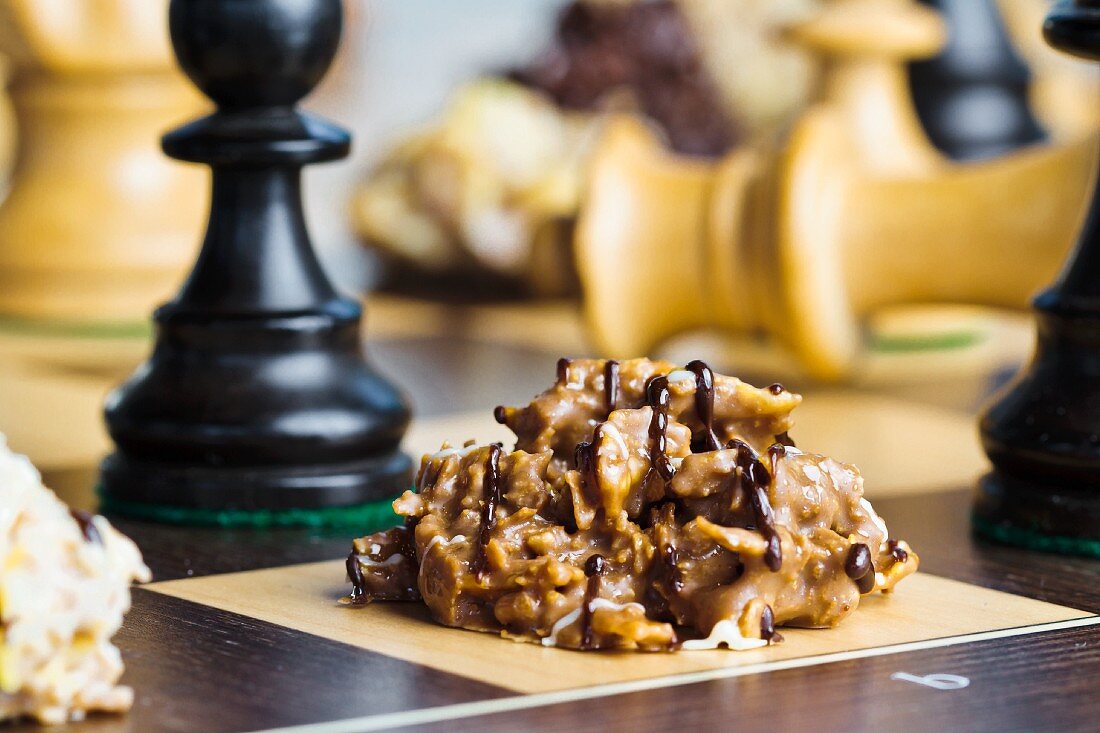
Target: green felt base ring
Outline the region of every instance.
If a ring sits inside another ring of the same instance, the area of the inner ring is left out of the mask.
[[[344,528],[353,529],[360,534],[367,534],[396,525],[402,519],[392,511],[392,499],[350,506],[309,509],[255,510],[224,509],[220,510],[131,502],[107,497],[98,491],[100,498],[100,511],[105,514],[176,525],[257,529],[280,528],[311,528],[315,529]]]
[[[1069,555],[1076,555],[1092,557],[1100,557],[1100,540],[1043,534],[1037,531],[989,521],[981,517],[972,515],[972,526],[975,533],[979,536],[999,542],[1038,551]]]

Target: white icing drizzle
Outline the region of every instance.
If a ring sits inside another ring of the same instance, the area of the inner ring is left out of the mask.
[[[432,537],[429,541],[425,549],[424,553],[425,557],[437,543],[445,547],[458,542],[465,541],[466,537],[460,534],[448,539],[444,539],[443,535],[437,535]]]
[[[442,449],[430,455],[429,460],[441,459],[451,456],[465,457],[484,446],[475,444],[461,448],[448,448]]]
[[[615,425],[607,421],[603,426],[601,433],[604,437],[614,441],[621,454],[624,458],[629,455],[629,451],[623,435]]]
[[[709,636],[704,639],[696,639],[683,641],[681,648],[685,650],[704,650],[717,649],[719,645],[724,644],[731,650],[738,651],[760,648],[768,644],[767,640],[754,638],[746,638],[742,636],[736,623],[730,619],[725,619],[718,622],[712,629]]]
[[[861,498],[860,505],[867,513],[872,521],[881,531],[884,537],[888,536],[888,530],[886,524],[877,514],[870,503],[866,498]]]
[[[560,618],[553,626],[549,635],[541,640],[542,645],[550,647],[557,646],[557,641],[559,633],[578,619],[582,610],[579,605],[577,608]]]
[[[629,602],[624,604],[618,603],[602,598],[595,598],[589,605],[589,610],[593,612],[602,608],[615,611],[622,610],[629,608],[635,608],[643,613],[645,612],[645,608],[641,604],[634,602]]]
[[[696,383],[696,375],[691,371],[679,369],[681,370],[674,370],[667,375],[667,379],[669,383],[689,383],[693,388]]]
[[[382,561],[377,561],[366,555],[356,555],[357,559],[361,565],[369,567],[381,567],[395,565],[401,562],[403,557],[400,553],[396,553]]]
[[[558,634],[579,619],[583,606],[578,607],[558,620],[553,626],[549,635],[541,639],[542,646],[552,647],[557,646]],[[644,614],[645,610],[641,604],[633,602],[623,604],[600,598],[595,598],[587,605],[590,613],[602,608],[614,611],[623,610],[629,608],[635,608]]]

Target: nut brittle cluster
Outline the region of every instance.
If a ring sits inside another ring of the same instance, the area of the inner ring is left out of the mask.
[[[918,567],[918,557],[905,542],[894,540],[863,494],[862,478],[855,467],[797,449],[789,437],[791,414],[802,398],[777,384],[761,389],[719,374],[698,360],[681,369],[666,361],[561,360],[555,384],[523,408],[498,407],[494,416],[518,436],[514,451],[497,444],[447,447],[422,459],[415,488],[393,502],[405,525],[355,540],[346,565],[354,589],[344,602],[357,605],[376,600],[422,600],[439,623],[567,648],[656,650],[759,647],[779,640],[778,626],[831,627],[855,610],[862,595],[888,590]]]
[[[111,641],[131,606],[130,586],[133,581],[147,582],[151,576],[136,545],[113,527],[104,517],[71,510],[42,483],[41,477],[28,458],[11,451],[0,433],[0,722],[27,716],[43,724],[59,724],[83,719],[90,712],[124,712],[133,705],[133,689],[117,684],[124,670],[119,650]]]

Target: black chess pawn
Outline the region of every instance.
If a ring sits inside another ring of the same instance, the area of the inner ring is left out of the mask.
[[[1033,360],[988,410],[980,424],[984,447],[994,465],[994,471],[982,480],[974,513],[975,528],[984,536],[1040,549],[1100,555],[1100,188],[1096,189],[1079,244],[1059,281],[1034,301],[1038,322],[1038,346]],[[1043,29],[1049,43],[1062,50],[1100,61],[1100,3],[1094,0],[1058,3],[1047,19]]]
[[[914,102],[923,126],[934,145],[950,157],[961,161],[993,157],[1045,139],[1045,133],[1033,115],[1029,101],[1031,76],[1029,70],[1014,48],[994,0],[920,0],[942,13],[948,25],[948,42],[942,53],[931,59],[910,64],[910,84]]]
[[[337,517],[391,495],[408,485],[412,462],[398,448],[410,415],[402,395],[365,362],[360,334],[360,304],[337,294],[314,255],[302,211],[300,177],[303,165],[339,159],[347,155],[351,139],[344,130],[294,107],[323,77],[338,47],[342,23],[341,0],[172,0],[169,13],[171,38],[179,63],[194,83],[218,106],[216,112],[164,135],[163,147],[168,156],[212,167],[212,199],[207,230],[198,261],[178,296],[155,312],[156,344],[150,359],[107,399],[106,422],[117,449],[101,466],[101,491],[106,509],[181,521],[316,522],[318,516]]]

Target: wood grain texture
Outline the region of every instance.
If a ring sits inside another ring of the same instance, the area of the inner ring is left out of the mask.
[[[403,733],[447,733],[456,730],[503,733],[519,730],[570,731],[576,733],[645,733],[670,730],[687,731],[734,730],[740,733],[890,731],[921,733],[964,731],[971,733],[1021,733],[1095,730],[1100,714],[1100,699],[1095,695],[1094,682],[1100,671],[1100,650],[1095,629],[1075,629],[1031,637],[991,641],[893,656],[847,661],[814,668],[777,671],[765,674],[710,681],[688,686],[626,694],[594,701],[562,703],[514,713],[490,714],[461,720],[390,728]],[[945,691],[890,679],[899,670],[920,676],[944,672],[968,677],[970,685],[964,689]]]
[[[364,715],[372,715],[504,696],[506,691],[250,618],[140,589],[136,591],[134,608],[117,640],[124,652],[127,669],[123,681],[136,689],[135,707],[128,716],[94,716],[87,722],[48,730],[94,733],[182,731],[212,733],[242,731]],[[4,730],[31,730],[32,725]]]

